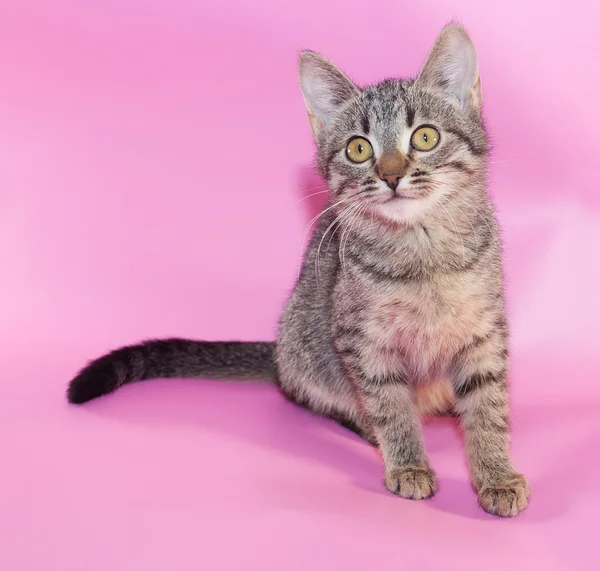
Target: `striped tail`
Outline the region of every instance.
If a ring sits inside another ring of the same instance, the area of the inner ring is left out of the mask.
[[[162,378],[207,378],[227,380],[259,380],[276,383],[275,342],[205,342],[173,338],[162,340],[150,340],[141,344],[123,347],[113,351],[89,363],[69,384],[67,398],[70,403],[80,404],[114,391],[124,384],[144,380]]]

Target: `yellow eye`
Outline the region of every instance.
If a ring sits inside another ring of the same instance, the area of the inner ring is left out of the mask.
[[[373,150],[369,141],[361,137],[355,137],[348,142],[346,149],[347,156],[353,163],[362,163],[364,162],[373,156]]]
[[[433,127],[427,126],[423,126],[414,131],[411,140],[411,144],[413,148],[419,151],[429,151],[436,147],[440,139],[440,133]]]

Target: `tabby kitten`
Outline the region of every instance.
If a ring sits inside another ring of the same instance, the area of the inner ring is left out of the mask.
[[[509,453],[509,428],[507,386],[507,324],[505,316],[500,246],[495,214],[485,188],[488,142],[481,115],[482,97],[475,46],[464,29],[455,23],[443,28],[416,80],[390,80],[361,89],[327,59],[309,50],[300,54],[299,78],[318,152],[318,166],[328,185],[330,198],[307,250],[299,278],[281,317],[277,342],[208,342],[174,339],[151,341],[118,349],[90,363],[69,383],[68,400],[79,404],[113,391],[125,383],[153,378],[188,377],[270,380],[292,401],[350,427],[380,448],[385,463],[385,484],[390,491],[410,500],[431,497],[439,487],[424,448],[420,415],[457,413],[463,426],[473,485],[484,510],[499,516],[514,516],[527,506],[529,491],[526,479],[515,471]]]

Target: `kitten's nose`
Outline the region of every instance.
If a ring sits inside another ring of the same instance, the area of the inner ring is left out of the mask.
[[[396,191],[397,188],[402,177],[401,173],[384,173],[379,177],[386,182],[388,186],[392,191]]]
[[[377,173],[380,179],[387,183],[388,187],[393,191],[396,191],[401,178],[406,174],[407,166],[407,157],[397,149],[391,149],[384,152],[378,162],[377,169]]]

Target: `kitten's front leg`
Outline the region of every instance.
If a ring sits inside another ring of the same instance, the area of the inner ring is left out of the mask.
[[[509,416],[506,372],[507,368],[506,360],[500,347],[491,341],[486,345],[478,347],[465,356],[458,365],[457,372],[455,377],[456,409],[460,416],[465,433],[466,450],[471,470],[473,483],[478,493],[480,505],[489,513],[503,517],[514,517],[528,505],[529,487],[526,478],[514,470],[509,451]]]
[[[385,467],[385,486],[392,492],[408,499],[424,499],[433,496],[438,489],[435,474],[430,468],[422,437],[422,429],[419,417],[412,400],[410,390],[402,374],[389,378],[365,375],[355,371],[355,376],[364,408],[372,424],[373,430],[383,456]]]
[[[333,344],[344,371],[358,398],[364,418],[382,454],[384,462],[386,487],[393,493],[409,499],[424,499],[433,496],[437,490],[436,476],[430,468],[423,440],[421,421],[414,403],[408,377],[400,362],[383,359],[375,344],[364,333],[363,328],[357,326],[355,315],[361,311],[347,302],[350,298],[343,289],[339,298],[338,315],[333,332]],[[347,290],[353,292],[354,287]]]

